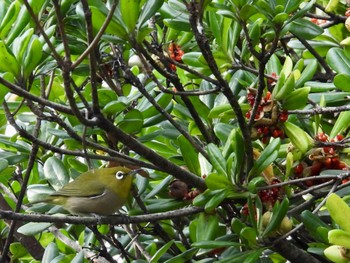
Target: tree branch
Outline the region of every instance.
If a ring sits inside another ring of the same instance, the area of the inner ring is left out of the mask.
[[[188,216],[203,212],[205,208],[199,207],[189,207],[166,212],[134,216],[120,215],[103,216],[99,217],[92,216],[82,217],[75,216],[57,215],[50,215],[28,214],[17,213],[10,211],[0,210],[0,219],[6,219],[28,222],[45,222],[56,223],[79,224],[91,225],[104,224],[116,225],[123,224],[132,224],[137,223],[156,222],[162,220],[172,219],[177,218]]]

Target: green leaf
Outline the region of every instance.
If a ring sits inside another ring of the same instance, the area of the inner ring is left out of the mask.
[[[320,242],[327,243],[328,243],[328,231],[331,230],[331,227],[321,220],[319,216],[314,214],[310,211],[306,210],[301,213],[301,218],[303,223],[305,227],[315,240]]]
[[[285,109],[289,110],[300,109],[306,106],[308,99],[308,95],[310,91],[310,88],[308,87],[303,87],[305,88],[300,88],[295,90],[288,95],[285,99],[282,104],[282,108]]]
[[[24,78],[27,78],[38,65],[41,59],[42,55],[42,45],[39,39],[36,35],[34,35],[31,40],[27,48],[27,51],[24,58],[22,69]]]
[[[341,73],[336,75],[333,81],[334,85],[339,89],[345,92],[350,92],[350,86],[349,88],[350,79],[350,75],[344,74],[345,73]]]
[[[177,263],[186,262],[192,260],[195,254],[197,253],[198,249],[199,248],[191,248],[165,261],[164,263]]]
[[[285,197],[281,203],[282,204],[276,203],[274,206],[272,210],[272,214],[270,220],[263,233],[262,232],[262,236],[268,235],[268,234],[277,229],[280,225],[288,210],[289,204],[289,200],[286,198]]]
[[[230,188],[231,184],[227,178],[226,176],[220,174],[212,173],[213,174],[209,174],[205,180],[205,182],[209,189],[214,191],[215,190],[219,190],[227,188]]]
[[[150,105],[150,102],[146,99],[148,98],[143,98],[137,107],[138,110],[142,112],[143,117],[146,119],[154,116],[160,114],[160,112],[152,105]],[[173,105],[172,98],[173,98],[171,94],[161,93],[154,98],[156,102],[161,108],[166,109],[170,106],[168,105]]]
[[[218,233],[219,227],[219,223],[218,218],[216,214],[211,214],[201,213],[198,218],[198,220],[196,232],[196,241],[210,240],[214,240]]]
[[[69,175],[67,170],[62,161],[55,157],[51,157],[46,160],[46,161],[44,165],[44,173],[45,177],[53,188],[56,190],[60,189],[69,182]]]
[[[128,29],[129,32],[132,32],[135,28],[138,18],[140,10],[140,0],[124,0],[119,2],[120,6],[120,10],[122,18],[122,19],[124,23]]]
[[[242,244],[235,242],[226,241],[216,240],[212,240],[208,241],[204,240],[205,241],[201,241],[192,243],[192,247],[196,247],[204,249],[211,249],[229,247],[233,247],[238,246],[236,247],[242,246]]]
[[[217,172],[218,174],[227,176],[226,167],[226,163],[225,159],[222,154],[220,150],[215,144],[211,143],[207,145],[207,150],[209,157],[210,161],[214,168]]]
[[[257,242],[257,237],[256,230],[254,228],[250,227],[244,227],[241,231],[240,233],[240,237],[245,239],[248,243],[249,246],[255,246]]]
[[[216,194],[220,192],[220,190],[211,191],[210,189],[206,189],[204,192],[194,198],[193,203],[193,205],[198,206],[203,206]]]
[[[149,261],[150,262],[159,262],[160,258],[166,253],[173,244],[174,242],[174,240],[172,240],[170,241],[164,245],[158,250],[157,251]]]
[[[120,101],[112,101],[105,105],[102,111],[104,113],[108,115],[113,115],[119,113],[123,111],[127,108],[127,105],[124,103]]]
[[[146,22],[153,16],[154,16],[156,12],[160,9],[164,2],[164,0],[147,0],[142,8],[138,21],[138,27],[140,27]]]
[[[70,263],[80,263],[84,261],[84,251],[82,250],[78,253],[77,253],[73,259],[73,260],[70,261]]]
[[[53,261],[58,255],[59,257],[59,251],[57,247],[56,243],[52,242],[46,247],[42,260],[42,263],[49,263]]]
[[[13,1],[6,11],[6,15],[5,16],[2,20],[0,26],[0,39],[4,39],[18,17],[18,14],[21,8],[21,5],[19,1]]]
[[[106,29],[105,33],[118,36],[119,37],[123,39],[127,39],[127,33],[125,29],[116,19],[112,18],[112,19]],[[101,28],[105,20],[107,15],[103,13],[100,9],[94,6],[90,6],[91,14],[92,12],[92,17],[93,27],[96,32]]]
[[[240,251],[232,255],[226,257],[218,261],[215,262],[220,263],[254,263],[259,262],[259,259],[265,248],[259,248],[261,249],[257,249],[245,251]]]
[[[304,18],[299,18],[290,23],[288,28],[290,32],[291,32],[298,37],[304,39],[312,39],[322,34],[324,31],[321,27]]]
[[[282,100],[288,96],[294,89],[295,85],[295,81],[294,74],[290,74],[285,81],[282,77],[281,81],[279,78],[278,82],[280,81],[282,82],[283,80],[283,84],[277,86],[277,82],[276,85],[276,86],[274,89],[272,94],[274,99],[275,99],[278,101]]]
[[[5,85],[1,84],[0,85],[0,104],[2,104],[4,100],[6,95],[9,91],[9,90]],[[11,83],[14,83],[14,76],[13,74],[9,72],[4,72],[6,73],[0,74],[0,75],[2,78]]]
[[[283,124],[284,128],[284,131],[291,141],[294,146],[296,147],[303,153],[307,152],[311,147],[313,143],[313,140],[304,130],[292,123],[287,121]]]
[[[350,76],[350,60],[343,49],[339,48],[331,48],[327,54],[326,59],[327,62],[332,69],[338,73],[343,73]]]
[[[18,228],[17,232],[18,232],[24,235],[31,236],[35,235],[42,232],[47,229],[51,226],[53,225],[53,223],[39,222],[41,223],[31,222],[30,222]]]
[[[1,60],[0,67],[0,72],[10,72],[16,77],[18,77],[19,72],[20,68],[18,63],[16,59],[9,49],[8,50],[8,46],[2,41],[0,41],[0,62]]]
[[[328,196],[326,203],[326,206],[329,213],[331,217],[340,227],[342,229],[348,232],[350,232],[350,220],[349,222],[350,214],[350,208],[349,206],[344,200],[334,193],[333,193]]]
[[[180,135],[177,140],[180,147],[180,151],[188,169],[192,172],[198,175],[200,175],[200,166],[198,157],[198,153],[190,142],[182,135]]]
[[[261,153],[261,154],[254,164],[254,165],[250,172],[249,173],[249,177],[255,176],[259,176],[263,170],[267,168],[274,161],[275,161],[278,156],[278,150],[280,146],[280,138],[274,138],[268,145]]]
[[[305,83],[313,78],[317,70],[318,64],[317,60],[312,60],[305,68],[302,72],[302,73],[299,79],[296,80],[295,87],[296,89],[303,86]]]
[[[18,260],[18,259],[22,259],[22,258],[27,256],[28,254],[28,252],[26,248],[19,242],[14,242],[10,244],[9,250],[11,254],[11,261],[18,262],[23,262]]]
[[[142,128],[143,126],[143,116],[141,112],[135,109],[132,109],[126,113],[122,121],[118,123],[118,127],[127,133],[132,134],[138,133]]]
[[[171,28],[178,30],[186,31],[187,32],[191,32],[191,27],[188,20],[182,19],[178,19],[172,18],[170,19],[164,19],[163,21],[165,25]]]
[[[257,12],[258,14],[258,11],[256,7],[252,5],[248,4],[247,4],[243,6],[239,13],[240,13],[240,17],[243,21],[247,21],[251,16],[256,14]]]
[[[221,204],[224,199],[228,196],[229,192],[228,190],[224,188],[224,189],[221,190],[215,195],[205,204],[204,208],[206,213],[212,213],[216,208],[219,204]]]
[[[328,234],[329,243],[341,246],[345,248],[350,249],[350,233],[340,229],[332,229],[334,230],[330,230]]]
[[[344,111],[340,113],[335,123],[334,124],[330,134],[330,138],[335,138],[335,136],[341,133],[345,130],[348,129],[350,121],[350,111]]]
[[[34,29],[32,28],[27,30],[13,41],[12,48],[13,53],[17,60],[17,61],[22,62],[22,60],[26,50],[28,49],[28,45],[31,38],[34,32]]]

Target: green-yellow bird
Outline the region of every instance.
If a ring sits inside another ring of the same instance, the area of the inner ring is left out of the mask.
[[[117,211],[125,204],[131,189],[133,177],[139,170],[133,170],[123,167],[113,167],[109,168],[102,168],[88,171],[82,174],[59,190],[53,193],[43,200],[38,201],[52,204],[61,205],[72,214],[79,215],[93,214],[100,215],[110,215]]]

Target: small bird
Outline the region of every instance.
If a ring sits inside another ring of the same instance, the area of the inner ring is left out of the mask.
[[[43,202],[63,206],[69,213],[76,215],[85,215],[89,214],[104,215],[110,215],[117,211],[123,206],[126,201],[131,189],[133,177],[131,177],[141,170],[131,170],[125,167],[113,167],[109,168],[101,168],[88,171],[80,175],[73,181],[64,186],[63,188],[53,193],[43,200],[37,201],[35,203]]]

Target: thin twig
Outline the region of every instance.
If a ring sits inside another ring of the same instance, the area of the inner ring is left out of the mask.
[[[75,60],[71,66],[72,69],[75,69],[90,53],[96,47],[99,42],[99,41],[104,33],[113,17],[115,9],[116,9],[118,0],[117,2],[116,0],[111,7],[104,22],[96,35],[88,46],[80,56]]]

